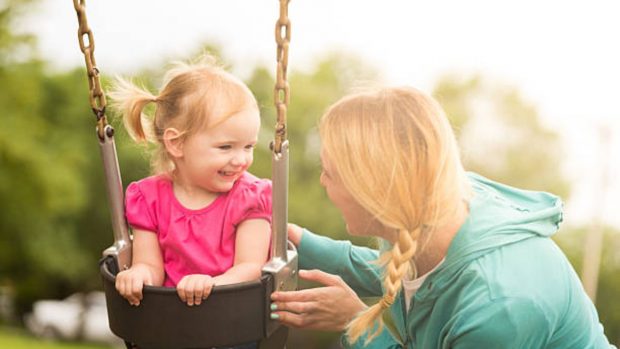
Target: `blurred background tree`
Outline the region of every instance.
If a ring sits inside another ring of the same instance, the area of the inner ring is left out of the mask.
[[[481,76],[458,76],[447,75],[440,79],[435,86],[433,94],[444,108],[455,128],[461,148],[464,164],[467,169],[507,184],[526,189],[548,191],[560,196],[566,201],[570,193],[568,182],[561,172],[562,155],[563,151],[558,134],[543,125],[536,108],[523,99],[516,88],[491,82]]]
[[[12,33],[12,26],[15,16],[25,10],[30,2],[10,0],[3,3],[0,12],[0,87],[0,113],[3,125],[0,131],[0,197],[3,208],[0,212],[0,281],[15,288],[19,310],[23,310],[33,299],[46,295],[58,296],[84,282],[89,270],[89,253],[82,246],[85,227],[78,225],[76,219],[90,200],[85,171],[94,167],[96,162],[83,150],[94,147],[84,134],[77,134],[73,131],[87,126],[86,120],[78,116],[83,109],[78,102],[87,96],[80,87],[84,85],[83,76],[73,72],[50,74],[45,70],[45,62],[38,58],[32,36]]]
[[[31,1],[7,0],[0,5],[0,93],[0,203],[0,286],[12,287],[16,296],[18,316],[28,311],[33,301],[43,298],[61,298],[75,291],[86,291],[100,288],[97,262],[103,250],[112,243],[112,236],[99,151],[94,131],[95,121],[88,104],[86,75],[83,67],[61,72],[50,71],[45,60],[37,56],[36,43],[32,37],[14,32],[13,21],[30,5]],[[445,108],[457,131],[467,168],[509,184],[530,189],[551,191],[567,199],[571,187],[559,170],[563,152],[557,134],[543,125],[535,108],[522,97],[515,88],[492,83],[481,76],[449,75],[439,80],[432,93]],[[377,70],[356,57],[338,51],[321,56],[310,70],[289,72],[292,92],[288,123],[291,145],[289,217],[291,221],[337,239],[349,238],[340,215],[319,185],[319,142],[316,125],[327,106],[357,86],[383,79]],[[619,233],[610,228],[606,231],[597,307],[609,339],[620,343],[620,310],[613,297],[620,292]],[[274,67],[256,66],[246,81],[260,103],[263,125],[252,171],[262,177],[271,177],[271,162],[268,144],[273,135],[275,116],[273,105]],[[118,131],[116,139],[124,185],[149,174],[148,157],[144,149],[133,144],[118,121],[112,121]],[[563,227],[556,239],[576,268],[580,271],[584,228]],[[291,331],[290,348],[321,348],[338,347],[338,335],[304,331]],[[155,92],[167,59],[162,59],[160,68],[147,68],[134,74]],[[220,56],[218,48],[207,44],[196,51],[201,52],[205,49]],[[355,243],[373,244],[364,238],[354,238]],[[75,41],[76,55],[80,54]]]

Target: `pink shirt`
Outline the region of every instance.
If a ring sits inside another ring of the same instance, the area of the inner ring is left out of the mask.
[[[271,222],[271,181],[258,178],[246,172],[235,183],[230,191],[219,195],[211,204],[201,209],[194,210],[184,207],[174,196],[171,181],[163,176],[152,176],[130,184],[126,191],[126,218],[132,228],[151,231],[157,234],[162,253],[165,271],[164,286],[174,287],[186,275],[193,274],[220,275],[233,266],[235,251],[236,226],[248,219],[264,219]]]

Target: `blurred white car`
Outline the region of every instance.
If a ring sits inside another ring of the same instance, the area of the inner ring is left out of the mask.
[[[108,325],[107,309],[105,302],[105,296],[103,292],[93,292],[89,293],[76,293],[62,300],[43,300],[33,303],[33,311],[25,316],[26,327],[35,335],[46,339],[79,340],[106,343],[117,345],[122,345],[122,341],[111,332]]]

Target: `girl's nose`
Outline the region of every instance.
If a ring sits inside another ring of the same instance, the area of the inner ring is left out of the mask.
[[[243,166],[247,164],[249,160],[249,155],[244,152],[236,152],[232,158],[231,160],[231,164],[235,166]]]

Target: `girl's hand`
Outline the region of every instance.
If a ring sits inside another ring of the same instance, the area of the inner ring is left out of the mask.
[[[201,304],[202,300],[206,299],[210,294],[215,282],[211,276],[200,274],[193,274],[184,276],[177,285],[177,292],[181,300],[191,306]]]
[[[326,286],[296,291],[280,292],[275,292],[271,294],[272,304],[272,319],[277,319],[285,325],[298,328],[333,331],[343,331],[347,325],[357,314],[366,309],[366,306],[349,286],[338,276],[326,273],[319,270],[299,270],[299,278],[318,282]]]
[[[153,285],[152,274],[148,266],[141,264],[135,264],[130,269],[119,272],[116,277],[115,287],[122,296],[128,300],[131,305],[138,306],[143,297],[142,290],[144,285]]]

